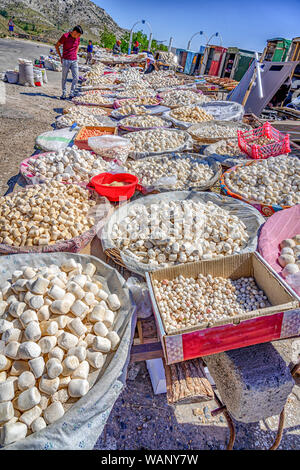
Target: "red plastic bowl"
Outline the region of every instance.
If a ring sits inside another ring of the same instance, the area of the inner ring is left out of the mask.
[[[134,194],[136,190],[141,190],[141,187],[138,183],[138,178],[134,175],[126,173],[113,174],[111,173],[103,173],[93,177],[88,185],[94,189],[99,195],[104,196],[108,199],[113,202],[117,202],[130,199]],[[124,186],[114,187],[104,186],[104,184],[108,184],[114,181],[123,182],[129,183]]]

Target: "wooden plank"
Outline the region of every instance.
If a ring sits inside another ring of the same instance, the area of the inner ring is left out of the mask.
[[[130,362],[138,362],[148,360],[150,359],[163,358],[163,352],[162,347],[160,341],[155,343],[143,344],[133,345],[131,351],[131,358]]]
[[[193,403],[201,401],[205,401],[213,399],[214,395],[212,387],[205,374],[202,359],[200,358],[169,365],[164,362],[166,376],[167,394],[167,400],[170,405],[177,403]]]

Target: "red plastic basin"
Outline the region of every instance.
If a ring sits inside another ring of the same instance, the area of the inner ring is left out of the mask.
[[[111,173],[103,173],[93,177],[88,185],[96,190],[99,195],[107,197],[110,201],[114,202],[118,202],[121,200],[127,200],[131,198],[134,194],[136,190],[141,190],[141,187],[138,183],[138,178],[134,175],[126,173],[113,174]],[[103,184],[109,184],[115,181],[120,182],[124,182],[129,183],[124,186],[115,187],[105,186]]]

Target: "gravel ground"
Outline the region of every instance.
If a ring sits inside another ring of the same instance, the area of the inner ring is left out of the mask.
[[[229,435],[228,429],[223,416],[212,418],[209,411],[218,407],[214,401],[188,405],[167,406],[165,394],[154,395],[146,365],[144,362],[129,366],[127,385],[117,401],[109,418],[103,434],[99,437],[95,449],[160,449],[224,449]],[[61,74],[56,72],[47,72],[49,83],[42,88],[29,88],[16,85],[5,84],[6,102],[0,106],[0,156],[1,160],[0,189],[2,195],[14,185],[20,162],[33,153],[36,135],[49,130],[63,102],[59,100]],[[237,433],[234,449],[267,449],[272,443],[275,437],[278,423],[278,416],[250,425],[235,422]],[[33,59],[48,52],[49,47],[25,41],[7,40],[0,40],[0,72],[16,67],[18,57]],[[280,449],[300,449],[300,388],[296,385],[286,405],[286,416],[284,433]],[[289,355],[290,340],[281,342],[284,352]]]

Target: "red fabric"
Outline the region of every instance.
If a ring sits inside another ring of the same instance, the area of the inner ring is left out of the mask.
[[[77,49],[80,43],[80,38],[74,38],[72,37],[70,32],[68,33],[63,34],[59,41],[63,46],[63,59],[70,60],[77,60]]]

